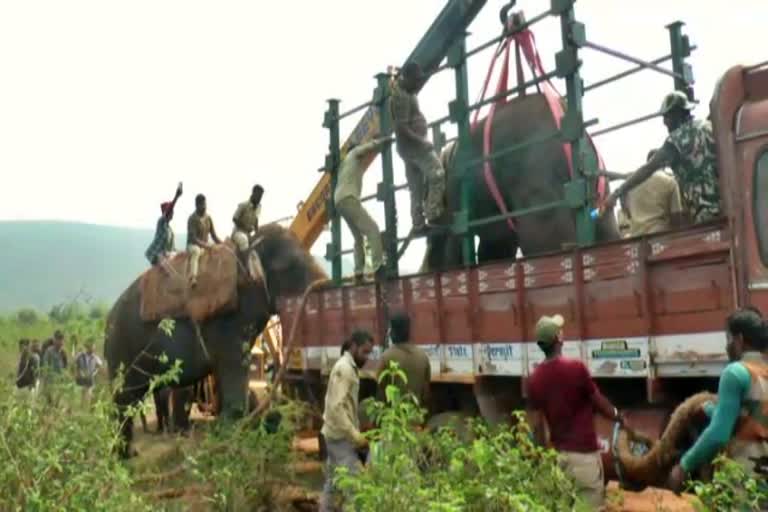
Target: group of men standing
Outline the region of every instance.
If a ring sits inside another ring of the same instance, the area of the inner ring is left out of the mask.
[[[31,394],[34,399],[40,387],[46,400],[49,404],[56,402],[56,386],[65,381],[68,364],[68,360],[64,345],[64,334],[58,329],[52,338],[41,347],[37,340],[21,339],[19,343],[20,354],[17,372],[16,385],[20,392]],[[81,397],[83,405],[88,405],[91,401],[96,376],[104,363],[94,351],[94,342],[90,340],[85,343],[85,349],[75,357],[75,382],[81,391]]]
[[[188,217],[187,228],[187,251],[189,255],[189,278],[191,287],[196,287],[199,271],[199,262],[202,252],[222,242],[215,229],[212,219],[207,211],[207,199],[202,193],[195,196],[195,211]],[[238,205],[233,216],[233,228],[231,239],[238,251],[244,253],[249,247],[258,228],[264,188],[258,184],[253,187],[250,198]],[[153,241],[147,249],[145,255],[150,264],[163,266],[165,261],[175,252],[175,239],[171,223],[176,203],[183,193],[183,186],[179,183],[173,201],[161,203],[161,215],[157,222]]]

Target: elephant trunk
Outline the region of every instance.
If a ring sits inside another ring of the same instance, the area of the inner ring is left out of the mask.
[[[699,423],[702,413],[702,407],[706,401],[716,401],[717,396],[707,392],[702,392],[690,397],[676,408],[660,439],[656,441],[650,440],[636,433],[623,429],[619,435],[617,442],[617,453],[625,479],[629,482],[642,486],[659,485],[665,481],[672,467],[680,457],[680,446],[684,442],[692,427]],[[644,452],[638,455],[637,451]]]

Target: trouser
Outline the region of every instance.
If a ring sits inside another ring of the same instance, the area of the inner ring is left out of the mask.
[[[433,149],[426,149],[416,155],[401,156],[405,164],[406,176],[410,193],[412,222],[414,227],[424,226],[425,216],[429,222],[435,222],[442,214],[445,197],[445,173],[438,157]]]
[[[350,196],[342,199],[336,205],[337,211],[348,225],[354,239],[354,271],[356,275],[362,275],[364,270],[365,262],[364,239],[367,240],[371,253],[371,267],[374,272],[380,268],[383,263],[383,253],[381,236],[378,226],[362,205],[358,198]]]
[[[192,280],[196,280],[198,274],[199,266],[199,260],[202,254],[203,250],[200,246],[192,244],[187,246],[187,251],[189,255],[189,266],[190,276]]]
[[[605,496],[604,477],[602,459],[599,451],[590,453],[564,452],[559,452],[559,463],[564,472],[573,478],[577,487],[576,491],[578,496],[587,504],[597,510],[603,505]]]
[[[81,386],[81,405],[85,408],[89,407],[92,399],[93,391],[93,386]]]
[[[337,509],[335,506],[336,492],[333,480],[336,467],[342,466],[347,467],[351,475],[359,472],[361,468],[360,460],[355,447],[353,443],[345,439],[335,440],[331,440],[326,438],[325,441],[327,456],[325,482],[320,500],[320,512],[329,512]]]
[[[231,238],[233,242],[237,248],[240,252],[245,252],[249,247],[250,243],[250,239],[247,233],[243,231],[236,228],[233,232]]]

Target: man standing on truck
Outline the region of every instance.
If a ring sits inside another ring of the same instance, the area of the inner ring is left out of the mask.
[[[710,120],[694,119],[691,112],[694,106],[682,92],[674,91],[664,98],[660,111],[669,134],[663,145],[651,159],[638,169],[616,190],[609,195],[603,207],[603,211],[609,210],[617,200],[652,176],[655,172],[667,167],[672,169],[678,181],[682,198],[683,208],[688,222],[700,223],[719,217],[721,212],[720,205],[719,178],[716,159],[714,137]]]
[[[624,422],[618,410],[602,394],[593,381],[587,368],[581,360],[562,357],[564,319],[561,315],[543,316],[538,320],[535,331],[538,345],[544,353],[546,359],[536,367],[528,382],[528,393],[531,422],[535,439],[541,445],[546,445],[545,424],[549,427],[551,443],[558,452],[561,467],[575,480],[579,497],[596,509],[602,506],[605,494],[603,466],[594,423],[594,411],[613,421]]]
[[[252,194],[248,200],[239,204],[233,216],[234,229],[231,238],[233,242],[240,252],[245,252],[249,247],[252,239],[259,226],[259,218],[261,210],[261,206],[260,202],[263,196],[264,190],[261,185],[256,184],[252,189]]]
[[[712,420],[693,446],[683,454],[679,464],[672,469],[668,481],[669,488],[676,491],[681,489],[684,481],[691,473],[712,460],[721,449],[727,448],[728,456],[744,467],[748,475],[756,476],[756,460],[768,458],[768,418],[765,413],[768,408],[768,360],[764,352],[768,346],[768,333],[761,315],[753,309],[741,309],[730,315],[726,322],[727,341],[726,350],[731,361],[724,369],[720,377],[717,404],[706,403],[704,411]]]
[[[383,252],[381,235],[378,226],[362,205],[361,200],[363,174],[365,170],[363,162],[366,158],[378,152],[381,147],[391,142],[391,138],[376,138],[361,145],[352,144],[339,168],[336,188],[334,192],[334,203],[339,214],[346,222],[354,238],[354,273],[356,282],[362,282],[365,263],[364,242],[366,239],[371,252],[371,267],[375,276],[380,277],[383,270]]]
[[[197,285],[197,281],[199,264],[199,260],[203,250],[211,248],[212,244],[209,241],[209,237],[213,239],[214,243],[219,244],[220,240],[217,235],[211,218],[207,213],[206,197],[202,194],[198,194],[195,199],[196,209],[190,216],[188,220],[187,249],[189,256],[190,284],[193,288]]]
[[[378,371],[377,380],[382,371],[388,368],[390,361],[395,361],[406,376],[408,382],[404,384],[399,380],[386,380],[378,384],[377,400],[384,401],[386,386],[391,384],[399,387],[402,391],[412,393],[422,408],[429,409],[429,404],[431,369],[429,358],[423,350],[410,342],[410,318],[405,312],[399,312],[392,315],[390,322],[389,333],[392,344],[381,356]]]
[[[175,204],[183,192],[182,183],[179,183],[173,200],[169,202],[164,202],[160,205],[161,211],[161,215],[156,224],[156,231],[152,242],[145,252],[145,256],[152,266],[160,264],[165,260],[174,252],[175,248],[174,233],[170,223],[173,218]]]
[[[676,179],[663,169],[653,173],[647,180],[640,184],[621,198],[622,211],[626,215],[629,225],[628,236],[633,237],[666,231],[683,224],[683,218],[680,191]],[[623,180],[628,177],[623,174],[604,171],[600,173],[611,180]],[[648,153],[647,162],[651,161],[658,151],[653,149]]]
[[[390,103],[395,133],[397,137],[397,150],[404,162],[411,200],[412,229],[415,234],[426,230],[425,216],[430,223],[436,223],[442,215],[445,189],[445,174],[440,160],[432,144],[427,138],[427,122],[420,110],[416,94],[419,88],[425,81],[424,73],[417,62],[409,62],[402,68],[398,79],[392,86]]]
[[[335,467],[344,466],[352,473],[360,471],[360,461],[357,450],[368,446],[368,441],[360,432],[358,401],[359,391],[359,369],[364,366],[373,349],[373,339],[369,332],[363,331],[355,331],[348,340],[347,349],[334,365],[329,378],[325,400],[322,433],[325,441],[327,456],[325,482],[320,501],[320,512],[334,511],[335,489],[334,485]]]

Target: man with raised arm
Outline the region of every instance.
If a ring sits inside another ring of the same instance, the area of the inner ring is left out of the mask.
[[[603,212],[609,211],[616,201],[652,176],[655,172],[667,167],[671,168],[679,184],[684,211],[688,222],[699,223],[718,218],[721,214],[719,179],[715,150],[715,143],[711,122],[707,120],[695,119],[691,112],[694,106],[682,92],[676,91],[667,95],[664,99],[660,111],[669,134],[663,145],[650,160],[638,169],[616,190],[609,195],[603,206]]]
[[[161,215],[157,221],[155,234],[152,242],[145,252],[145,256],[151,265],[156,265],[161,264],[174,252],[175,248],[174,233],[170,223],[173,218],[174,210],[177,201],[183,192],[182,184],[179,183],[173,200],[169,202],[164,202],[160,205],[161,211]]]

